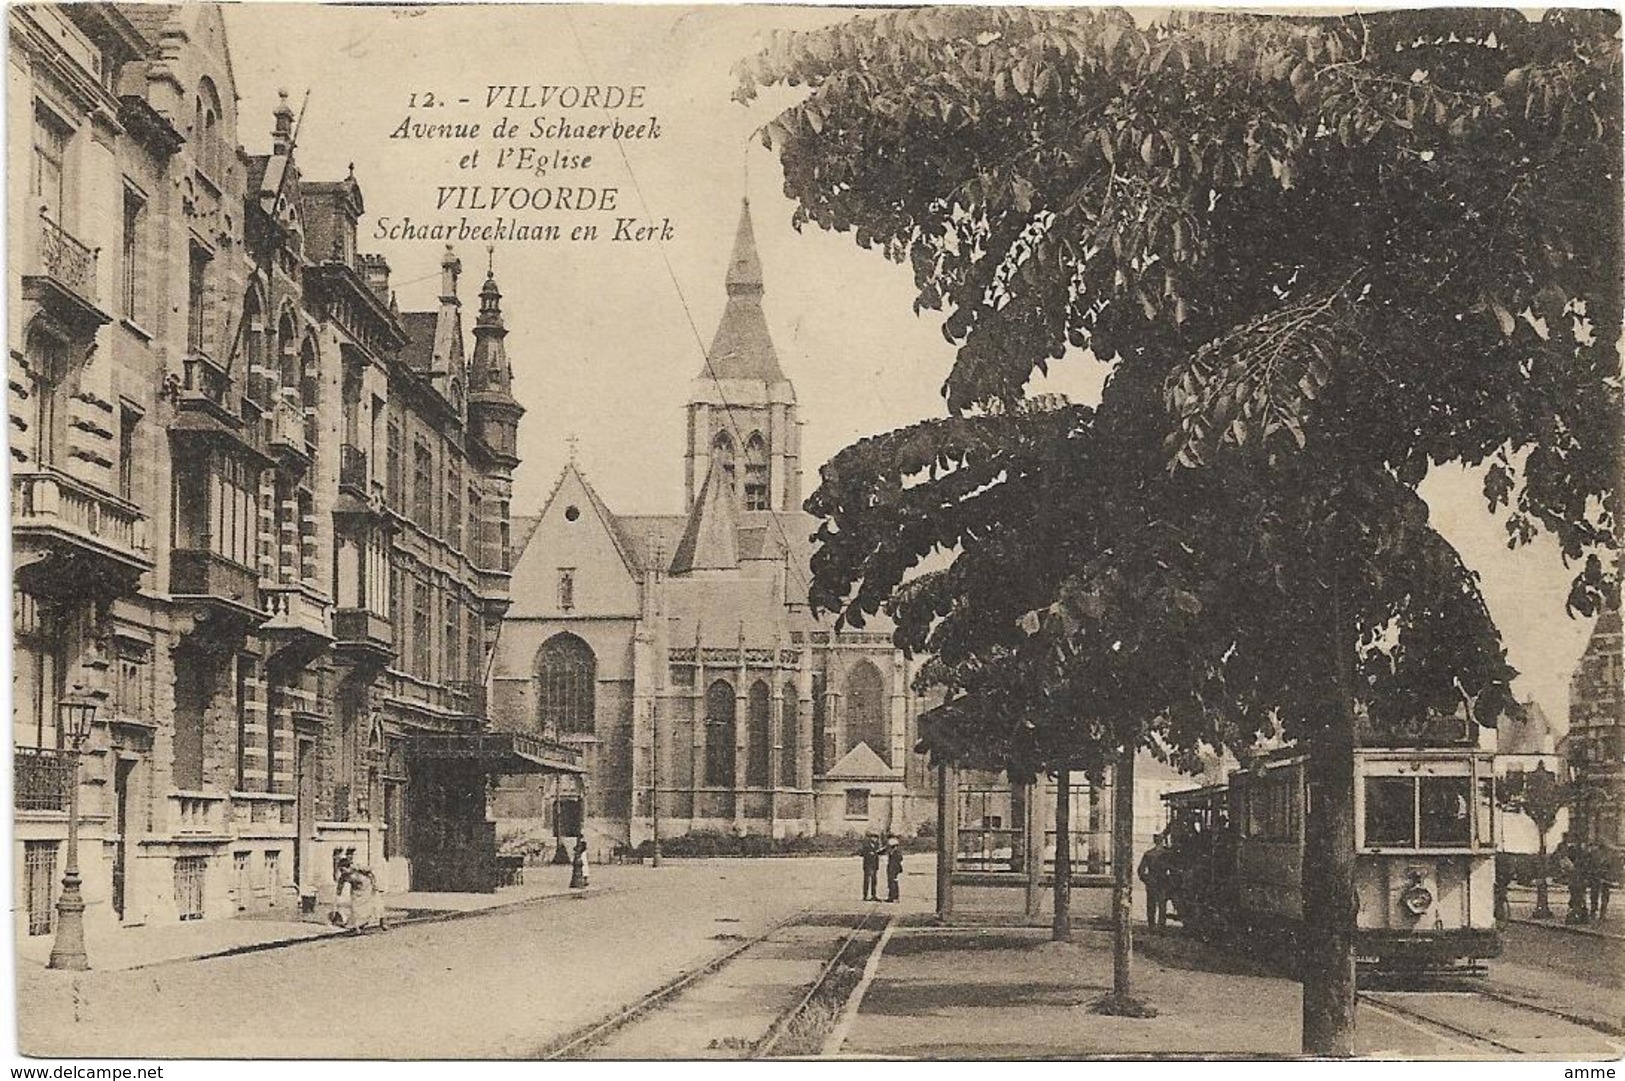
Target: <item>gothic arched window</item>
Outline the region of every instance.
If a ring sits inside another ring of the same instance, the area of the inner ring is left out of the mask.
[[[883,680],[875,666],[867,661],[860,661],[847,675],[845,696],[846,714],[846,752],[862,742],[889,764],[890,744]]]
[[[218,183],[223,177],[224,157],[220,123],[222,112],[218,95],[211,80],[205,77],[200,83],[195,136],[197,140],[197,166],[207,176]]]
[[[585,641],[571,634],[561,633],[549,639],[539,651],[536,664],[537,680],[538,723],[542,733],[559,733],[590,734],[594,732],[596,661],[592,649]]]
[[[734,442],[727,432],[720,432],[713,442],[713,455],[730,490],[734,488],[736,481],[736,454]]]
[[[748,703],[748,735],[745,783],[749,787],[769,787],[772,778],[771,765],[772,727],[770,689],[765,682],[758,680],[751,686]]]
[[[277,323],[278,379],[281,397],[285,398],[298,393],[300,379],[299,360],[296,341],[297,333],[295,322],[290,311],[285,310]]]
[[[748,439],[745,446],[745,466],[744,505],[746,510],[760,511],[770,509],[768,452],[765,441],[759,432],[754,432]]]
[[[709,686],[706,696],[705,786],[732,788],[734,782],[736,706],[733,687],[726,680],[717,680]]]
[[[798,782],[797,758],[799,754],[798,735],[798,698],[795,685],[787,682],[783,687],[780,781],[782,787],[796,787]]]
[[[318,417],[320,377],[320,365],[313,337],[307,337],[301,349],[299,360],[299,397],[304,423],[305,442],[314,448],[318,442]]]

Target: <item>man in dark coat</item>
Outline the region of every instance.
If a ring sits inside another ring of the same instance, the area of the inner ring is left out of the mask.
[[[1143,855],[1137,873],[1145,888],[1147,929],[1155,930],[1166,927],[1172,873],[1171,858],[1165,843],[1166,835],[1159,833],[1154,838],[1154,843]]]
[[[878,838],[873,835],[868,835],[864,839],[860,848],[863,877],[863,900],[879,900],[877,883],[880,858],[880,847]]]
[[[903,856],[899,840],[895,835],[889,838],[887,852],[888,902],[897,902],[900,898],[900,889],[899,880],[902,872]]]

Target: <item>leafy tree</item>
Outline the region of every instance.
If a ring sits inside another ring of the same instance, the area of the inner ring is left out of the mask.
[[[1538,860],[1537,899],[1534,914],[1537,918],[1550,918],[1548,887],[1548,836],[1560,812],[1573,801],[1574,787],[1546,769],[1543,761],[1533,771],[1511,770],[1497,782],[1497,802],[1505,812],[1527,815],[1536,826],[1538,837]]]
[[[1513,545],[1550,531],[1574,569],[1569,608],[1588,615],[1613,591],[1620,412],[1619,20],[1610,12],[1411,11],[1311,20],[1182,12],[1149,26],[1118,10],[972,9],[892,11],[809,33],[783,33],[741,67],[740,98],[780,81],[809,91],[763,130],[780,152],[796,221],[842,231],[914,268],[918,310],[938,310],[957,357],[942,387],[949,416],[857,443],[834,458],[807,507],[822,518],[811,601],[853,623],[887,606],[902,646],[934,654],[925,674],[948,691],[925,731],[934,755],[1008,765],[1015,773],[1102,765],[1121,747],[1243,746],[1270,726],[1311,742],[1321,790],[1347,797],[1354,708],[1397,723],[1466,706],[1482,719],[1515,709],[1504,652],[1473,575],[1430,523],[1415,488],[1433,464],[1474,465]],[[1305,993],[1306,1048],[1346,1053],[1352,1024],[1352,816],[1346,800],[1312,819],[1310,845],[1339,872],[1305,884],[1328,979]],[[1087,357],[1113,366],[1098,409],[1025,397],[1035,370]],[[933,553],[947,552],[947,567],[921,573]]]

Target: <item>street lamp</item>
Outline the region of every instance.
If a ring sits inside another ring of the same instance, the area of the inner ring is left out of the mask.
[[[89,736],[98,704],[94,698],[70,695],[59,702],[60,732],[68,743],[71,760],[69,779],[69,812],[66,868],[62,882],[62,891],[57,904],[58,924],[47,968],[83,971],[90,968],[85,946],[83,916],[85,908],[78,865],[79,779],[79,758],[83,744]]]

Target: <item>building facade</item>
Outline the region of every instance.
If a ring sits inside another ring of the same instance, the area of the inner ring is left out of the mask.
[[[1565,748],[1572,780],[1577,789],[1572,809],[1573,829],[1581,839],[1625,847],[1625,667],[1622,663],[1621,615],[1617,605],[1599,615],[1584,652],[1571,678],[1569,726]]]
[[[482,678],[506,592],[504,516],[520,407],[511,398],[497,285],[488,277],[471,360],[465,360],[455,257],[447,256],[441,309],[424,320],[394,310],[384,261],[354,248],[364,197],[355,178],[312,183],[298,171],[294,112],[285,99],[272,117],[269,153],[242,152],[226,30],[215,5],[13,7],[9,12],[10,161],[29,164],[29,184],[11,187],[12,257],[8,280],[14,577],[15,906],[21,934],[50,933],[73,781],[77,776],[87,919],[111,926],[227,916],[330,898],[337,856],[379,869],[386,888],[492,888],[494,846],[484,798],[491,770],[572,769],[570,752],[487,732]],[[77,761],[57,730],[60,702],[72,696],[98,703],[93,730]],[[430,483],[417,479],[425,449]]]
[[[685,514],[620,516],[605,505],[574,460],[566,467],[537,516],[518,520],[512,599],[495,657],[493,717],[504,730],[542,735],[581,749],[586,772],[580,780],[506,784],[498,799],[498,818],[545,836],[585,836],[595,851],[703,830],[779,837],[881,831],[914,835],[935,821],[933,777],[913,749],[918,706],[911,684],[915,666],[891,645],[889,626],[837,631],[807,610],[812,518],[801,510],[801,440],[794,386],[781,369],[761,306],[764,287],[748,205],[742,211],[726,283],[728,301],[708,357],[686,402]]]

